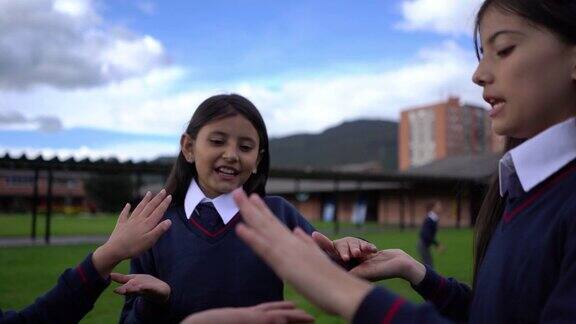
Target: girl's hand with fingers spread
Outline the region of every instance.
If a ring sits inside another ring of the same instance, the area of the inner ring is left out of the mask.
[[[161,235],[167,231],[171,224],[171,220],[165,220],[160,222],[171,201],[171,195],[166,196],[166,192],[163,188],[153,199],[149,191],[130,215],[130,204],[126,204],[119,217],[116,225],[108,240],[93,253],[92,257],[95,268],[102,277],[107,277],[114,267],[121,261],[138,255],[145,251],[154,245]]]

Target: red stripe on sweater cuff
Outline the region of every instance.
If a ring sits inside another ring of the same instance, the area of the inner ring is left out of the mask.
[[[382,324],[391,324],[396,314],[399,310],[400,308],[405,302],[406,301],[401,298],[397,298],[392,305],[386,314],[382,322]]]
[[[84,270],[81,265],[78,265],[76,269],[83,284],[86,284],[88,280],[87,279]]]

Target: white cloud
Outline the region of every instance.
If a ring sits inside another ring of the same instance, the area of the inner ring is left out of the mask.
[[[471,77],[476,62],[472,53],[468,53],[453,42],[447,42],[436,48],[423,50],[412,63],[397,69],[352,75],[345,75],[328,79],[297,80],[288,82],[273,90],[246,84],[235,88],[240,92],[251,98],[263,112],[271,134],[279,135],[303,131],[319,131],[342,121],[359,118],[383,118],[397,120],[401,110],[417,105],[444,100],[450,95],[460,95],[466,102],[481,103],[481,90],[471,82]]]
[[[481,103],[481,89],[472,83],[471,78],[476,62],[474,55],[449,40],[437,47],[423,50],[409,63],[399,68],[336,76],[290,80],[268,87],[260,83],[246,82],[221,86],[204,86],[200,87],[182,86],[187,72],[177,67],[155,70],[140,78],[134,78],[101,88],[76,90],[72,92],[46,88],[36,90],[26,94],[11,91],[4,96],[4,106],[38,115],[45,111],[50,111],[61,119],[65,127],[89,127],[137,133],[148,133],[176,135],[183,131],[193,112],[200,102],[212,95],[224,92],[234,92],[244,95],[255,103],[264,116],[270,134],[276,136],[300,132],[316,132],[343,121],[359,118],[384,118],[397,120],[400,110],[413,106],[444,100],[450,95],[460,95],[466,102]]]
[[[399,28],[411,31],[418,30],[431,31],[442,34],[455,35],[472,35],[475,14],[483,0],[402,0],[401,7],[403,19],[398,25]]]
[[[62,123],[58,118],[50,116],[26,117],[18,111],[0,111],[0,129],[21,130],[38,130],[44,132],[56,132],[62,130]]]
[[[88,15],[88,13],[93,14],[92,8],[89,0],[55,0],[52,6],[55,11],[59,12],[75,17],[84,17]]]
[[[129,160],[138,161],[150,161],[162,156],[174,156],[179,150],[177,143],[171,145],[163,143],[147,142],[127,142],[125,143],[116,143],[96,148],[84,146],[76,148],[58,148],[58,149],[47,147],[42,148],[26,147],[19,147],[3,146],[0,150],[0,156],[7,154],[14,158],[20,157],[24,154],[29,158],[34,158],[41,156],[45,159],[51,159],[56,157],[62,160],[73,158],[77,160],[81,160],[87,158],[91,160],[115,158],[122,162]]]
[[[142,35],[105,23],[98,14],[93,0],[0,0],[0,72],[0,89],[26,89],[38,85],[47,85],[64,89],[94,87],[135,77],[156,68],[164,66],[167,62],[165,50],[159,41],[148,35]]]

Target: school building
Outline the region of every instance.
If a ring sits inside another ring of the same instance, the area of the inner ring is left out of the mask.
[[[441,220],[441,226],[470,226],[473,222],[489,178],[497,165],[497,156],[482,161],[460,160],[452,161],[448,159],[430,169],[413,169],[408,172],[351,172],[341,171],[272,169],[267,187],[268,194],[281,195],[291,202],[310,220],[323,220],[335,222],[357,222],[372,221],[380,224],[404,227],[419,225],[425,214],[425,206],[431,199],[440,199],[445,207],[445,216]],[[30,159],[25,156],[15,158],[7,154],[0,158],[0,212],[5,213],[14,211],[51,214],[57,212],[87,212],[91,207],[83,188],[83,180],[87,175],[100,173],[129,174],[137,179],[138,189],[135,194],[156,187],[161,188],[170,170],[170,164],[154,162],[119,162],[115,160],[83,161],[36,158]],[[159,179],[156,184],[150,185],[141,180],[146,177]],[[480,163],[487,167],[479,168]]]
[[[276,194],[284,196],[310,220],[319,220],[358,223],[364,221],[370,221],[385,225],[404,227],[412,227],[419,226],[426,214],[426,205],[433,200],[440,200],[444,208],[443,216],[440,220],[440,225],[447,227],[465,227],[473,225],[489,182],[496,169],[500,154],[477,156],[460,156],[441,160],[419,168],[414,168],[404,172],[352,173],[317,171],[275,170],[268,182],[267,190],[269,194]]]

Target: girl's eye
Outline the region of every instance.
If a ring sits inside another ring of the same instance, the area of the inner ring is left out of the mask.
[[[248,145],[240,145],[240,150],[244,152],[248,152],[252,150],[253,148],[252,146]]]
[[[210,139],[210,143],[214,145],[220,145],[224,144],[224,140],[218,139]]]
[[[502,58],[508,56],[514,50],[515,46],[510,46],[496,52],[497,56],[501,57]]]

